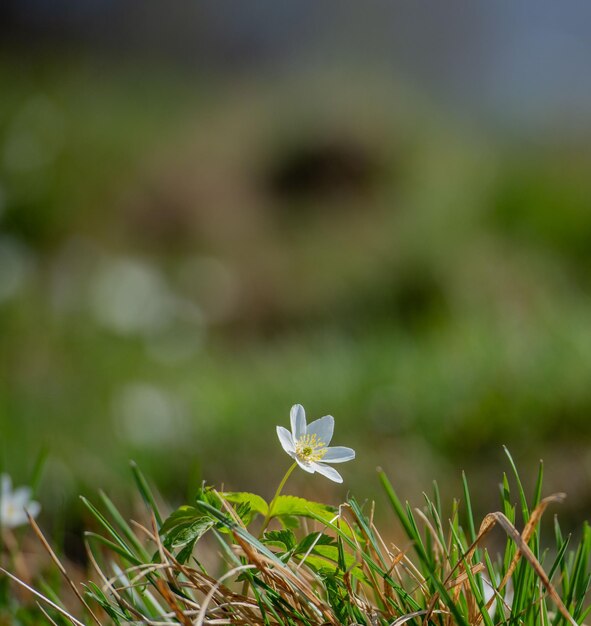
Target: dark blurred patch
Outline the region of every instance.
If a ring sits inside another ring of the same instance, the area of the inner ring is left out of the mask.
[[[391,290],[390,295],[386,294],[387,301],[383,303],[385,311],[390,309],[401,325],[411,329],[417,329],[430,324],[448,311],[447,298],[442,284],[432,272],[426,269],[420,269],[404,274]]]
[[[365,194],[371,190],[377,179],[381,169],[377,159],[367,148],[356,142],[344,139],[334,139],[321,141],[308,141],[286,147],[282,153],[273,155],[263,173],[264,188],[277,201],[277,206],[289,212],[296,209],[298,213],[314,207],[314,204],[295,204],[299,201],[327,200],[349,194]]]
[[[365,323],[369,319],[373,323],[380,322],[413,332],[424,330],[430,327],[439,320],[444,319],[449,311],[448,301],[444,286],[441,281],[429,267],[421,265],[407,268],[397,274],[393,272],[390,278],[382,276],[382,284],[369,286],[368,291],[354,300],[352,315]]]
[[[34,248],[39,249],[49,248],[61,241],[69,226],[65,221],[60,219],[59,212],[41,203],[23,201],[10,207],[3,216],[2,230],[14,236]]]
[[[65,517],[66,525],[63,537],[63,548],[64,554],[69,561],[78,565],[85,569],[88,567],[88,558],[84,540],[84,534],[87,529],[86,521],[83,522],[78,513],[74,515]]]

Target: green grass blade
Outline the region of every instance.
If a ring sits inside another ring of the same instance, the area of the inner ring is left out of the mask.
[[[144,501],[148,507],[153,512],[159,529],[162,525],[163,519],[161,515],[156,501],[147,481],[138,466],[134,461],[130,461],[130,465],[134,479]]]
[[[119,546],[127,555],[126,559],[137,560],[137,558],[133,553],[128,544],[124,541],[116,530],[104,516],[88,499],[81,495],[80,498],[83,503],[99,523],[109,534]]]
[[[101,501],[109,513],[111,517],[119,527],[129,542],[132,545],[140,559],[146,561],[150,559],[149,555],[142,544],[118,510],[117,508],[107,495],[101,490],[99,494]]]
[[[530,515],[530,511],[527,503],[527,499],[521,481],[517,468],[511,455],[509,451],[506,446],[503,446],[504,451],[508,459],[510,464],[517,484],[519,497],[522,511],[523,519],[526,524],[529,519]]]

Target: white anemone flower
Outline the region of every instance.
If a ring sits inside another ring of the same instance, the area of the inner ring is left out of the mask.
[[[27,512],[34,518],[39,514],[41,507],[39,503],[31,499],[32,493],[30,487],[20,487],[13,490],[12,485],[12,480],[8,474],[2,474],[0,477],[0,527],[10,528],[9,529],[24,525],[28,523]]]
[[[342,476],[333,468],[325,463],[342,463],[355,458],[355,450],[344,446],[328,447],[334,432],[334,418],[329,415],[320,418],[307,425],[304,408],[298,404],[292,407],[290,412],[291,432],[282,426],[277,426],[277,432],[281,445],[288,455],[292,457],[303,470],[309,473],[318,472],[333,481],[339,483],[343,482]]]

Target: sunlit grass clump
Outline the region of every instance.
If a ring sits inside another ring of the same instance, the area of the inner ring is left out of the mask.
[[[83,499],[102,531],[86,533],[86,547],[94,578],[81,587],[72,581],[59,559],[48,546],[32,516],[28,519],[77,597],[80,609],[62,604],[63,590],[41,593],[5,570],[4,574],[34,594],[45,619],[53,624],[149,624],[340,625],[381,625],[493,626],[497,624],[555,626],[583,624],[589,610],[591,532],[586,523],[576,541],[562,532],[557,520],[543,534],[540,523],[547,506],[563,500],[563,493],[543,497],[541,464],[532,497],[527,497],[512,459],[507,451],[513,484],[505,474],[501,483],[501,509],[480,518],[474,514],[466,477],[461,500],[454,500],[450,508],[443,508],[437,484],[420,509],[401,502],[392,484],[382,471],[377,471],[396,521],[378,529],[374,520],[374,504],[349,497],[338,507],[282,493],[290,474],[298,466],[311,473],[317,472],[337,482],[342,478],[323,463],[351,460],[355,453],[348,447],[329,448],[334,422],[329,415],[308,425],[302,408],[298,404],[292,409],[290,430],[278,428],[281,445],[294,460],[270,503],[254,493],[223,491],[203,485],[192,501],[166,516],[139,469],[133,464],[133,476],[148,511],[144,522],[127,522],[104,493],[99,507]],[[498,527],[502,543],[489,543],[489,532]]]

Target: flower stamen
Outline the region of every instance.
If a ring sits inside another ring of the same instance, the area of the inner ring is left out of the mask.
[[[327,447],[326,443],[315,434],[305,434],[296,441],[295,448],[295,453],[297,457],[301,462],[306,463],[318,462],[324,457]]]

